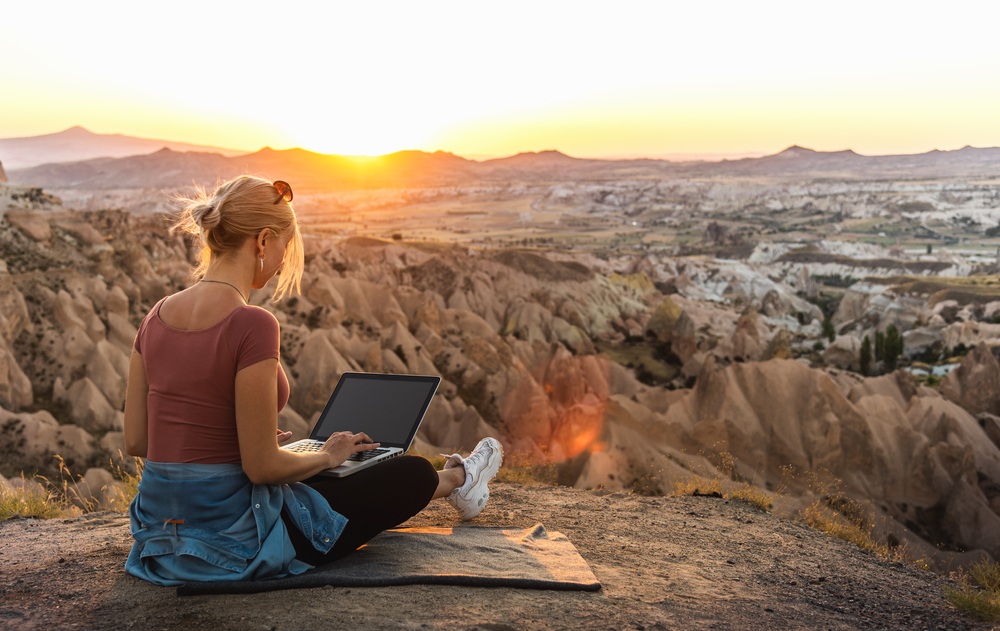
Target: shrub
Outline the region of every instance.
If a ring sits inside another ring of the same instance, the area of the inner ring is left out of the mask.
[[[984,559],[970,566],[967,572],[959,572],[957,577],[962,589],[945,588],[945,596],[956,607],[981,620],[988,622],[1000,622],[1000,563]]]
[[[883,343],[882,356],[888,371],[895,370],[898,357],[903,353],[903,338],[899,333],[897,328],[894,324],[890,324],[886,329],[885,338]]]
[[[864,376],[868,376],[872,358],[871,343],[869,337],[866,335],[863,339],[859,354],[859,367],[860,373]]]
[[[823,335],[827,338],[828,342],[833,342],[836,336],[836,332],[831,320],[828,315],[824,320],[822,324],[822,331]]]

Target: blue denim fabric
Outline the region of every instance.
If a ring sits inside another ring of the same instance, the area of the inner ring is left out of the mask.
[[[292,521],[320,552],[328,552],[345,527],[347,519],[334,511],[319,493],[300,483],[279,486],[253,484],[238,464],[147,463],[135,498],[130,506],[131,532],[135,540],[126,563],[126,571],[158,585],[171,586],[190,581],[251,580],[299,574],[313,567],[297,559],[280,514],[285,506]]]

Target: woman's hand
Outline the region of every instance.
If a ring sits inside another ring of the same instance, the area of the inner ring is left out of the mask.
[[[292,431],[283,431],[278,428],[276,438],[279,445],[284,442],[288,440],[292,437]]]
[[[337,432],[330,436],[323,446],[321,451],[329,453],[333,461],[330,468],[335,467],[343,463],[347,458],[356,453],[380,447],[380,443],[374,443],[365,433]]]

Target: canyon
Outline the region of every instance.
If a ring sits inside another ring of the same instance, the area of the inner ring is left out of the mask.
[[[413,448],[423,455],[468,450],[484,436],[498,437],[515,462],[548,467],[559,485],[662,496],[693,477],[756,485],[791,515],[819,502],[836,511],[838,496],[860,503],[879,538],[942,571],[982,557],[1000,558],[1000,323],[1000,288],[990,228],[1000,217],[990,161],[971,179],[944,174],[911,181],[853,177],[851,169],[901,170],[905,162],[821,155],[794,147],[776,156],[717,165],[616,165],[631,172],[612,180],[606,164],[595,181],[582,170],[600,168],[556,153],[515,156],[474,181],[444,182],[457,172],[438,171],[438,184],[306,191],[296,197],[307,252],[301,294],[272,303],[269,288],[252,292],[250,302],[272,312],[282,326],[282,361],[292,389],[278,425],[305,438],[339,378],[346,371],[436,374],[443,379]],[[25,181],[33,173],[67,173],[65,164],[15,171],[0,191],[0,447],[5,485],[32,484],[31,473],[59,476],[57,454],[73,473],[80,503],[110,507],[119,487],[110,464],[130,469],[121,433],[128,360],[137,325],[157,299],[189,286],[197,250],[193,241],[167,232],[170,196],[190,189],[163,189],[139,171],[104,190],[91,179],[49,181],[52,191]],[[902,353],[874,356],[861,375],[861,345],[898,333]],[[140,158],[158,165],[165,157],[193,165],[207,154],[157,153]],[[842,179],[815,180],[815,170],[834,168]],[[912,169],[932,169],[927,158],[912,158]]]

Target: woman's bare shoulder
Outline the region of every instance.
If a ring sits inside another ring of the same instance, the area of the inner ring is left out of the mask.
[[[229,300],[206,296],[198,290],[197,285],[171,295],[162,300],[159,305],[158,315],[161,321],[173,328],[190,331],[199,331],[214,327],[234,315],[244,307],[241,299]]]
[[[247,305],[237,310],[233,315],[233,320],[247,326],[272,328],[275,330],[280,330],[280,324],[274,314],[262,307],[251,305]]]

